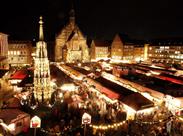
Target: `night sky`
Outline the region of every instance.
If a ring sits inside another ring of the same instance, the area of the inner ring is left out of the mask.
[[[76,21],[78,25],[84,34],[86,36],[90,38],[102,39],[106,39],[111,40],[116,33],[123,33],[127,34],[131,37],[141,39],[148,39],[166,37],[183,37],[183,2],[180,0],[73,0],[76,14]],[[37,39],[38,35],[38,26],[39,16],[42,15],[44,19],[44,27],[45,37],[47,41],[54,40],[56,35],[68,21],[69,11],[71,7],[71,0],[1,0],[0,17],[0,32],[9,34],[9,38],[17,40],[30,40]]]

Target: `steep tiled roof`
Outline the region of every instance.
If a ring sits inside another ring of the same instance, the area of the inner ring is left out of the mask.
[[[119,37],[120,38],[119,41],[120,39],[123,43],[124,44],[144,44],[145,42],[146,41],[142,40],[133,39],[126,34],[122,34],[120,33],[115,36],[117,39],[117,41]]]
[[[102,41],[94,40],[95,46],[100,47],[109,47],[110,45],[110,43],[106,41]]]

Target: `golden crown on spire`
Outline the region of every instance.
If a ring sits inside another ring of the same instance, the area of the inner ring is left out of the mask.
[[[40,19],[39,24],[42,25],[43,23],[42,19],[44,18],[41,16],[40,15]]]

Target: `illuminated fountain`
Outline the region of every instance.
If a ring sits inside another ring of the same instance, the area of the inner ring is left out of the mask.
[[[39,22],[40,26],[39,31],[39,40],[36,45],[36,52],[34,62],[35,60],[34,67],[34,93],[35,99],[39,102],[45,102],[50,100],[52,91],[51,92],[50,81],[50,72],[49,61],[47,55],[47,45],[45,41],[44,42],[43,28],[43,24],[42,17],[40,17],[40,21]]]

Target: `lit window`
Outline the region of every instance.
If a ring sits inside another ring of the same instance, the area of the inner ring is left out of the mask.
[[[20,55],[20,51],[17,51],[17,55]]]
[[[175,51],[175,54],[179,54],[181,52],[179,51]]]

